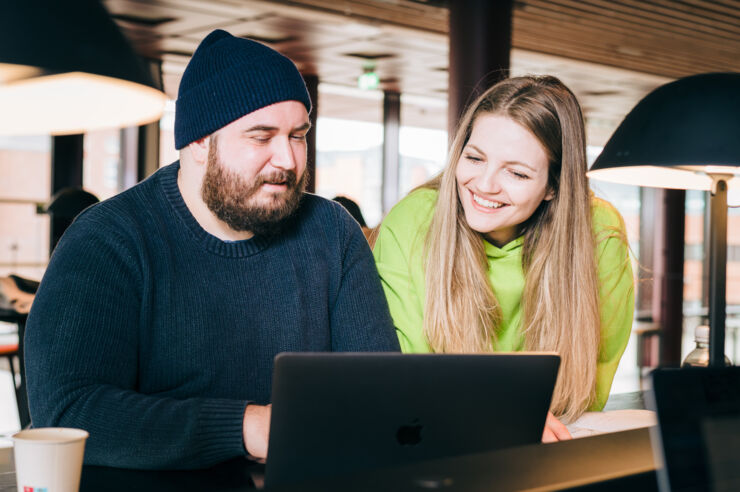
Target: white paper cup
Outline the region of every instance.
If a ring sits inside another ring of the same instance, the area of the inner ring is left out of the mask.
[[[39,428],[20,431],[13,436],[17,487],[19,492],[77,492],[79,487],[84,451],[85,442],[88,436],[87,432],[83,430],[70,428]]]

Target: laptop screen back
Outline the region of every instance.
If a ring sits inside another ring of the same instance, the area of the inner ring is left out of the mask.
[[[266,485],[272,486],[422,460],[480,452],[540,441],[556,378],[560,359],[554,354],[507,354],[461,355],[377,353],[336,353],[326,354],[296,353],[277,355],[274,368],[271,428],[266,473]]]

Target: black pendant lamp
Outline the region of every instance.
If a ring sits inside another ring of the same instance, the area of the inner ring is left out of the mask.
[[[588,174],[590,178],[626,184],[661,188],[710,190],[710,267],[709,278],[710,366],[724,366],[724,354],[726,305],[727,218],[727,188],[740,188],[740,73],[712,73],[686,77],[659,87],[641,100],[622,122],[609,140]]]
[[[72,134],[101,128],[134,126],[160,119],[167,96],[155,85],[149,72],[130,46],[99,0],[12,0],[5,3],[0,18],[0,135],[48,134]]]

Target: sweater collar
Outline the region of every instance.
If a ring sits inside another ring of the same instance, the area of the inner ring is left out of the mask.
[[[484,239],[484,246],[487,257],[492,258],[500,258],[508,256],[517,255],[521,254],[521,250],[523,245],[524,237],[522,236],[514,239],[500,248],[496,246]]]
[[[180,192],[177,181],[180,164],[179,160],[163,168],[159,172],[161,186],[168,201],[175,212],[201,245],[210,252],[224,257],[245,257],[258,253],[266,248],[270,242],[269,238],[262,236],[254,236],[250,239],[238,241],[224,241],[212,235],[201,227],[188,208]]]

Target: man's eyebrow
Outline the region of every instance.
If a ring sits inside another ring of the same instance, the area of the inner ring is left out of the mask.
[[[255,131],[274,132],[280,131],[278,127],[266,125],[260,125],[256,125],[251,127],[244,130],[244,133],[257,132]],[[310,130],[311,126],[310,122],[306,122],[298,127],[292,129],[291,132]]]
[[[265,125],[256,125],[254,126],[244,130],[245,134],[246,133],[257,131],[266,131],[268,132],[273,131],[277,131],[278,129],[277,127]]]
[[[299,131],[308,131],[311,127],[311,123],[309,122],[305,122],[305,123],[293,129],[294,132]]]

